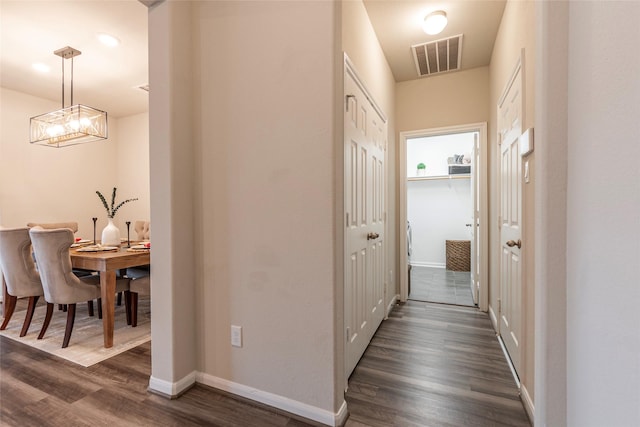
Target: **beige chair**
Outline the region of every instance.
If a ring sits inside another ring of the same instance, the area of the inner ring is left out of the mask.
[[[150,238],[150,222],[148,221],[140,221],[140,220],[135,222],[134,227],[135,232],[136,231],[137,235],[137,239],[141,241],[144,240],[149,240]]]
[[[137,239],[141,241],[146,240],[150,240],[150,221],[135,221],[135,230],[137,234]],[[143,265],[145,266],[133,267],[127,269],[125,275],[132,279],[137,279],[141,278],[148,277],[150,273],[150,265]]]
[[[49,325],[52,316],[54,304],[63,304],[68,306],[66,327],[62,347],[66,348],[69,343],[75,318],[76,303],[100,298],[99,276],[95,275],[83,277],[78,277],[73,274],[71,259],[69,252],[70,246],[74,241],[73,232],[68,228],[46,230],[40,227],[33,227],[29,232],[32,241],[44,291],[44,297],[47,303],[47,309],[45,319],[38,339],[42,339]],[[116,292],[128,291],[129,279],[118,279],[116,285]]]
[[[137,326],[138,295],[150,295],[150,277],[148,273],[147,275],[131,280],[129,292],[125,292],[125,296],[129,300],[124,303],[128,304],[127,319],[127,323],[133,327]]]
[[[42,223],[28,222],[26,226],[30,228],[38,226],[44,229],[53,229],[66,228],[71,229],[75,234],[78,230],[78,222],[71,222],[49,223]]]
[[[15,309],[18,298],[29,298],[27,311],[19,337],[25,336],[31,323],[37,302],[44,293],[39,273],[36,269],[32,256],[31,245],[28,228],[0,229],[0,264],[6,283],[4,299],[5,303],[4,321],[0,327],[0,330],[5,330]]]

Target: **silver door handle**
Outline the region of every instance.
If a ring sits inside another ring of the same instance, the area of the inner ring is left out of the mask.
[[[516,246],[520,249],[522,245],[522,243],[520,239],[518,239],[517,242],[513,240],[510,240],[506,242],[506,245],[510,247],[512,247]]]

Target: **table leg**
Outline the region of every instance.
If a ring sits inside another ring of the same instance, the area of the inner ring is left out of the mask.
[[[115,317],[115,306],[116,275],[114,271],[102,271],[100,274],[101,296],[102,301],[103,323],[104,347],[109,348],[113,346],[113,340]]]

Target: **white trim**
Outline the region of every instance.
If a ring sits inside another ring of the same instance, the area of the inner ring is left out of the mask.
[[[504,355],[513,377],[517,387],[520,389],[521,385],[519,378],[512,361],[507,349],[502,338],[502,336],[498,335],[497,334],[497,338]]]
[[[195,384],[196,380],[196,371],[194,371],[176,382],[172,382],[164,380],[151,376],[149,380],[148,390],[173,398],[178,396]]]
[[[410,262],[411,267],[424,267],[439,268],[444,269],[446,268],[446,264],[440,263],[420,262]]]
[[[391,300],[387,307],[385,314],[384,320],[388,319],[389,314],[390,314],[394,307],[397,302],[399,296],[396,294]]]
[[[331,426],[339,426],[344,424],[348,415],[346,401],[343,401],[339,410],[335,413],[285,397],[217,377],[201,372],[197,372],[196,377],[197,382],[226,392],[252,400],[305,418]]]
[[[406,197],[407,192],[406,149],[407,139],[411,138],[469,132],[479,132],[480,162],[480,182],[487,185],[480,185],[481,192],[480,197],[479,220],[484,232],[480,233],[480,264],[479,281],[480,285],[478,303],[478,308],[485,313],[489,308],[489,283],[488,279],[489,263],[489,247],[488,232],[489,226],[488,203],[488,154],[487,122],[481,122],[468,124],[412,131],[400,132],[398,156],[398,192],[399,200],[398,223],[399,248],[407,248],[406,225],[407,218]],[[403,269],[408,263],[408,256],[406,250],[399,250],[400,290],[400,302],[406,302],[408,295],[408,278]]]
[[[532,425],[535,425],[534,418],[534,404],[524,384],[521,384],[520,390],[521,394],[521,398],[524,407],[528,415]]]
[[[349,58],[346,52],[343,53],[344,61],[344,71],[351,75],[358,86],[363,92],[369,102],[376,112],[377,112],[384,123],[388,123],[388,119],[381,108],[378,105],[375,100],[366,87],[363,82],[359,77],[360,75],[352,62]]]
[[[492,306],[489,306],[488,309],[489,319],[490,317],[491,322],[496,333],[500,333],[498,331],[498,320],[495,312],[494,311]]]

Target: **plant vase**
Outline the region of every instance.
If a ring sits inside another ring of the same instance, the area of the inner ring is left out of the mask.
[[[113,219],[109,217],[107,226],[103,229],[101,239],[101,244],[105,246],[116,246],[120,245],[120,231],[118,227],[113,223]]]

